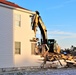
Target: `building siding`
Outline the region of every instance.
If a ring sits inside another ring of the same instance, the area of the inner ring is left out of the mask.
[[[14,10],[10,9],[0,6],[0,68],[10,67],[14,66],[13,57],[13,11]]]

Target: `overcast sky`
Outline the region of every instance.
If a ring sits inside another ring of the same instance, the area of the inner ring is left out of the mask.
[[[46,27],[48,31],[48,38],[55,39],[56,39],[58,43],[61,47],[62,48],[67,48],[71,46],[72,45],[76,46],[76,0],[8,0],[15,3],[21,6],[30,10],[34,11],[38,10],[39,11],[43,21],[46,26]]]

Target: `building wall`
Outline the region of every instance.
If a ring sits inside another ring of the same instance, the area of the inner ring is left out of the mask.
[[[0,6],[0,68],[11,67],[15,66],[14,65],[13,58],[13,13],[12,9],[10,9]]]
[[[15,67],[30,66],[36,66],[40,65],[41,62],[39,61],[40,57],[41,56],[36,55],[32,55],[31,48],[31,44],[30,40],[34,37],[35,37],[34,32],[31,28],[31,19],[30,17],[31,13],[35,13],[30,11],[28,11],[30,12],[19,9],[13,8],[15,9],[9,8],[5,8],[8,6],[4,7],[0,6],[0,15],[1,13],[0,18],[0,68],[4,68]],[[20,54],[15,54],[15,44],[16,40],[17,42],[21,42],[21,54],[19,55]],[[15,24],[15,14],[20,14],[21,16],[21,27],[19,27],[16,25]]]
[[[21,54],[14,54],[14,59],[15,65],[16,67],[25,66],[36,66],[40,65],[38,58],[39,60],[40,58],[40,56],[34,55],[31,54],[31,44],[30,40],[34,37],[35,37],[34,32],[31,28],[31,24],[30,13],[20,11],[16,10],[14,10],[14,14],[12,15],[19,14],[21,15],[21,27],[20,27],[16,25],[15,24],[15,17],[14,20],[14,50],[15,48],[15,41],[21,42]]]

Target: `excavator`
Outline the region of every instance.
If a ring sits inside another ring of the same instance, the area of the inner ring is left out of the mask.
[[[46,61],[52,61],[57,60],[60,64],[62,67],[62,62],[61,64],[60,59],[62,59],[67,63],[66,59],[67,60],[72,61],[73,60],[74,62],[73,56],[69,55],[65,55],[60,53],[60,47],[57,43],[55,39],[48,39],[47,36],[47,30],[44,24],[38,11],[36,11],[34,15],[33,13],[31,25],[32,25],[32,30],[34,30],[35,36],[36,37],[37,28],[38,26],[41,32],[42,39],[41,40],[41,45],[44,44],[46,44],[49,49],[46,55],[47,56],[46,58],[43,54],[44,60],[44,64],[46,64]],[[45,53],[44,52],[44,54],[45,54]],[[48,59],[47,60],[47,58],[48,58]],[[74,63],[73,62],[73,64],[74,64]]]
[[[41,16],[40,16],[38,11],[35,12],[37,13],[33,15],[32,21],[31,25],[32,23],[32,31],[33,29],[36,37],[36,34],[37,28],[38,26],[41,32],[42,39],[41,40],[41,44],[47,44],[47,45],[49,48],[49,52],[54,52],[54,51],[56,48],[56,44],[57,44],[55,39],[48,39],[47,36],[47,30],[41,18]],[[59,52],[59,51],[58,50],[58,52]]]

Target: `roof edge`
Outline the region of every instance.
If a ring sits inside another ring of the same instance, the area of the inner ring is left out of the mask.
[[[14,7],[7,5],[0,3],[0,6],[7,8],[16,10],[24,12],[31,14],[35,14],[36,13],[31,10],[27,10],[19,8]]]

